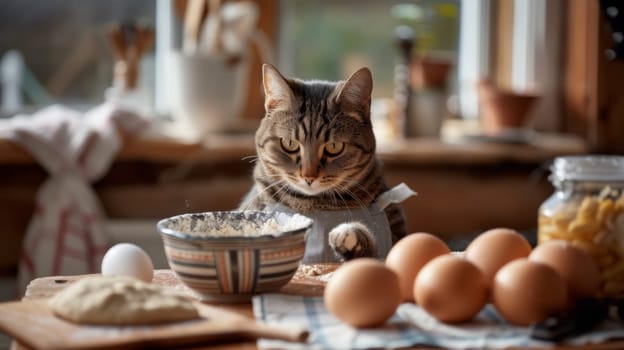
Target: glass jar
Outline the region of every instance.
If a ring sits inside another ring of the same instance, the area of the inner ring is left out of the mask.
[[[538,244],[552,239],[565,239],[582,248],[592,256],[601,273],[601,281],[600,297],[624,297],[624,156],[568,156],[556,158],[551,168],[550,180],[556,191],[540,206],[538,221]]]

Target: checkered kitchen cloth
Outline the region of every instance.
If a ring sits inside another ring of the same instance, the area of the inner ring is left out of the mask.
[[[259,349],[392,349],[419,346],[428,346],[452,349],[501,349],[511,347],[525,347],[540,348],[554,347],[555,343],[536,340],[529,337],[528,328],[511,326],[502,319],[491,305],[487,305],[475,318],[472,322],[459,325],[452,325],[441,323],[415,304],[405,303],[400,306],[395,314],[383,327],[371,329],[358,329],[351,327],[335,318],[324,306],[322,297],[307,297],[278,294],[266,294],[253,297],[254,316],[259,321],[275,325],[295,325],[307,327],[311,332],[307,344],[265,339],[258,340]],[[578,345],[599,342],[611,339],[624,337],[624,330],[620,322],[612,320],[606,320],[594,331],[566,339],[565,345]]]

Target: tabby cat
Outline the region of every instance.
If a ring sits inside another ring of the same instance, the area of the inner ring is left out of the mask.
[[[361,68],[345,81],[334,82],[318,81],[305,81],[283,77],[272,65],[264,64],[263,69],[263,81],[265,96],[265,114],[255,135],[257,157],[254,172],[254,186],[240,205],[241,210],[284,210],[309,215],[316,213],[315,222],[336,213],[344,213],[335,226],[326,226],[314,242],[308,241],[304,262],[344,261],[360,257],[384,257],[391,245],[406,234],[403,212],[395,202],[380,210],[386,229],[385,237],[381,236],[384,228],[372,230],[370,226],[358,219],[350,221],[358,209],[362,209],[369,216],[367,208],[388,188],[383,177],[382,166],[375,153],[376,145],[370,115],[372,84],[371,72],[366,68]],[[310,246],[327,244],[332,256],[322,253],[307,253],[324,248]],[[388,243],[381,252],[378,244],[385,239]]]

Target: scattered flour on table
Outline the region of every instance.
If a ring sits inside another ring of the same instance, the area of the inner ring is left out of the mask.
[[[328,271],[320,266],[319,265],[315,265],[301,264],[298,271],[303,277],[313,278],[323,282],[327,282],[332,278],[334,271]]]

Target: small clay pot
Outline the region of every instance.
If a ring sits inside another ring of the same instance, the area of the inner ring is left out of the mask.
[[[479,103],[481,108],[481,123],[484,134],[496,134],[511,129],[517,129],[524,128],[526,125],[530,109],[540,96],[536,94],[526,93],[519,93],[493,85],[490,81],[481,80],[477,85],[479,99]]]
[[[420,88],[445,88],[450,71],[453,65],[451,61],[447,59],[437,58],[426,56],[414,58],[411,64],[411,82],[413,87]]]

